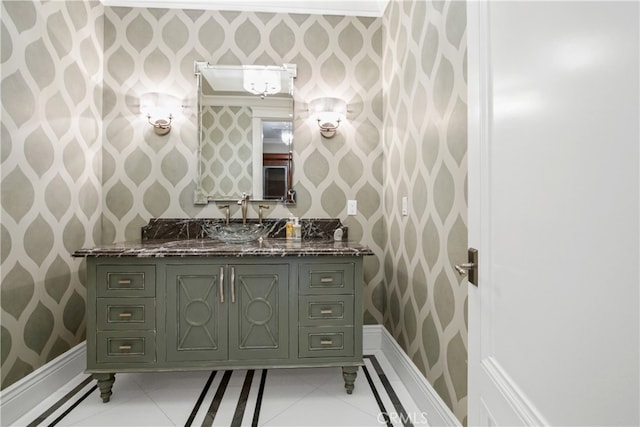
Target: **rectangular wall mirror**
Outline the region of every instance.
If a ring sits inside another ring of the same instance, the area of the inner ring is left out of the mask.
[[[194,67],[197,83],[199,148],[198,153],[198,175],[194,203],[200,205],[218,201],[236,201],[247,193],[252,201],[268,200],[291,204],[295,202],[295,191],[293,187],[293,114],[294,102],[293,95],[296,66],[292,64],[277,66],[244,65],[240,66],[212,65],[207,62],[196,61]]]

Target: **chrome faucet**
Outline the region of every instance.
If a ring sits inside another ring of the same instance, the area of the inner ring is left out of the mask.
[[[263,209],[269,209],[269,206],[260,204],[259,207],[259,224],[262,224],[263,216]]]
[[[243,225],[246,225],[247,213],[248,206],[249,194],[244,192],[243,193],[242,198],[236,203],[241,206]]]
[[[227,204],[218,206],[220,210],[225,210],[225,215],[226,225],[229,225],[230,219],[230,206]]]

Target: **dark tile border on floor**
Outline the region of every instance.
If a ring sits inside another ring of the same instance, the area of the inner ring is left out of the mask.
[[[224,372],[222,379],[209,406],[202,425],[207,427],[212,425],[222,400],[233,371],[212,371],[199,396],[184,426],[190,427],[193,423],[202,406],[217,372]],[[365,355],[364,358],[369,360],[394,407],[397,420],[403,423],[404,427],[413,427],[409,417],[375,355]],[[28,427],[43,425],[57,410],[75,397],[92,381],[90,375],[28,425]],[[231,427],[237,427],[241,425],[247,406],[255,372],[254,370],[247,370],[241,391],[233,417]],[[366,365],[362,365],[362,370],[370,387],[382,416],[384,422],[389,427],[394,425],[385,407],[378,389]],[[252,427],[257,427],[262,403],[268,370],[264,369],[261,374],[259,386],[252,419]],[[84,400],[97,389],[96,384],[85,393],[77,397],[71,406],[47,425],[51,427],[57,424]]]
[[[27,427],[34,427],[39,425],[49,417],[57,410],[83,389],[88,384],[92,381],[92,377],[90,376],[86,378],[69,392],[28,425]],[[95,385],[78,400],[60,416],[55,419],[49,426],[52,426],[56,424],[63,418],[62,416],[67,414],[74,408],[92,392],[97,389],[97,385]]]

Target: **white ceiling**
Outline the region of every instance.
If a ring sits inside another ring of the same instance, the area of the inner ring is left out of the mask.
[[[263,0],[141,0],[101,0],[105,6],[115,6],[157,8],[188,9],[261,12],[318,14],[331,15],[356,16],[378,17],[382,16],[389,0]]]

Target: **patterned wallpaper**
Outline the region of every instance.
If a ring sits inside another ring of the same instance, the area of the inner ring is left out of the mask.
[[[385,41],[383,57],[383,76],[385,100],[384,135],[384,213],[387,233],[384,260],[384,267],[388,309],[385,313],[385,325],[460,420],[464,422],[467,412],[467,324],[466,317],[467,299],[466,284],[453,269],[454,264],[466,261],[467,236],[466,219],[467,136],[466,75],[466,3],[457,1],[449,2],[413,0],[391,2],[383,18]],[[400,214],[403,196],[408,196],[409,210],[407,217]]]
[[[84,340],[85,330],[85,289],[81,283],[82,263],[68,255],[80,246],[93,245],[99,240],[101,215],[100,138],[101,132],[102,31],[103,7],[97,2],[36,2],[3,0],[1,7],[2,34],[1,61],[2,134],[1,165],[1,331],[2,389]]]
[[[340,217],[350,228],[350,236],[369,245],[378,256],[365,258],[365,323],[382,323],[384,298],[382,264],[384,221],[381,209],[383,149],[381,144],[382,106],[382,31],[380,19],[348,17],[102,7],[96,2],[52,2],[2,1],[2,388],[7,386],[83,339],[85,295],[80,279],[83,264],[68,255],[76,248],[139,237],[139,227],[153,217],[221,217],[221,212],[214,206],[200,207],[193,204],[197,166],[194,59],[223,64],[297,64],[294,160],[294,183],[299,203],[293,207],[274,205],[267,215],[274,217]],[[162,91],[184,100],[184,108],[168,136],[157,136],[139,113],[139,94]],[[346,99],[351,107],[337,137],[325,141],[309,118],[305,102],[319,96],[337,96]],[[346,216],[346,199],[358,199],[358,216]]]
[[[381,19],[310,15],[107,7],[105,11],[104,56],[104,103],[103,190],[105,201],[103,216],[103,238],[105,242],[138,239],[140,227],[152,217],[222,217],[223,213],[214,205],[194,207],[193,200],[197,174],[196,81],[193,71],[193,60],[232,65],[251,63],[267,65],[296,64],[294,131],[294,183],[298,202],[296,206],[273,205],[267,213],[269,217],[339,217],[349,228],[350,236],[367,244],[378,256],[365,258],[365,323],[382,323],[384,298],[382,264],[384,221],[381,208],[383,148],[381,144],[382,108],[382,38]],[[185,107],[167,136],[157,136],[138,112],[138,96],[147,92],[163,92],[184,99]],[[319,96],[338,96],[348,101],[350,111],[337,136],[330,140],[321,138],[317,125],[309,119],[306,102]],[[347,199],[358,199],[358,215],[347,217]],[[249,215],[257,218],[257,206],[251,206]],[[232,216],[239,217],[239,207],[232,205]]]
[[[245,192],[250,195],[253,191],[252,173],[253,165],[252,151],[253,147],[252,132],[252,110],[248,107],[212,106],[202,106],[202,121],[203,141],[210,142],[203,145],[200,156],[201,168],[201,188],[204,195],[215,195],[222,198],[226,196],[236,196]]]
[[[451,267],[466,257],[466,142],[465,7],[463,2],[392,1],[383,19],[311,15],[101,7],[95,3],[2,1],[2,388],[84,339],[84,291],[80,281],[83,265],[67,255],[80,246],[139,238],[139,227],[153,217],[219,217],[223,214],[213,205],[204,207],[193,205],[197,164],[194,59],[223,64],[297,64],[294,158],[294,182],[299,203],[292,208],[274,204],[268,216],[339,217],[350,227],[350,236],[370,246],[377,256],[365,258],[365,323],[384,323],[462,421],[466,414],[466,289]],[[184,100],[184,106],[169,135],[157,136],[139,113],[139,95],[149,92],[164,92]],[[310,121],[305,103],[319,96],[336,96],[348,100],[348,115],[333,140],[322,139],[315,123]],[[347,199],[358,199],[358,216],[346,216]],[[409,216],[400,216],[400,200],[409,196]]]

